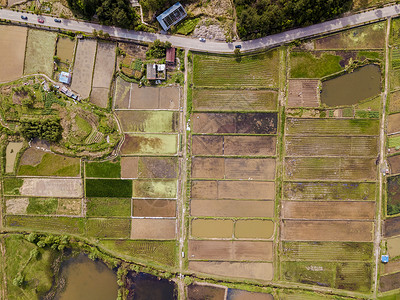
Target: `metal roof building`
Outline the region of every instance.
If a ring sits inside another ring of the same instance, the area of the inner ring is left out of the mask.
[[[169,64],[174,65],[175,63],[175,59],[176,49],[173,47],[169,48],[167,48],[166,51],[166,63]]]
[[[180,21],[187,16],[187,14],[182,5],[178,2],[172,6],[158,16],[157,15],[157,19],[164,31],[166,31],[172,26],[176,24]]]
[[[61,72],[60,76],[59,77],[59,82],[66,84],[68,84],[69,85],[71,81],[71,74],[67,72]]]

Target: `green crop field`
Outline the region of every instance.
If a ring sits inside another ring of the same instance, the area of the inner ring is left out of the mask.
[[[240,59],[230,56],[221,56],[205,54],[194,54],[194,69],[193,80],[196,87],[204,86],[215,87],[250,87],[273,88],[278,87],[279,75],[279,51],[273,50],[265,53],[254,55],[243,55]]]
[[[390,89],[392,90],[396,90],[400,88],[400,69],[395,69],[390,72]]]
[[[339,72],[343,69],[339,63],[342,59],[341,56],[325,53],[324,53],[319,57],[314,56],[312,53],[306,52],[291,52],[290,57],[290,78],[322,78],[329,75]]]
[[[117,111],[117,115],[121,121],[122,127],[124,132],[138,132],[161,133],[171,133],[177,131],[178,123],[179,119],[178,112],[166,111],[131,111],[123,110],[121,111]]]
[[[117,159],[119,160],[100,162],[89,162],[85,163],[86,178],[87,177],[110,178],[120,178],[121,174],[121,170],[120,159]]]
[[[177,180],[134,180],[133,183],[133,197],[156,198],[176,198],[177,194]]]
[[[400,135],[395,135],[397,136],[392,136],[388,137],[388,147],[391,148],[399,148],[400,150]]]
[[[107,179],[86,179],[86,197],[116,197],[127,198],[132,197],[132,180]]]
[[[20,165],[18,169],[18,175],[33,176],[68,176],[75,177],[80,174],[80,159],[78,158],[68,157],[50,153],[45,153],[42,158],[41,162],[38,164],[33,166],[31,165]]]
[[[400,43],[400,18],[394,18],[391,23],[391,44],[393,45],[399,43]]]
[[[105,217],[109,216],[118,217],[131,217],[131,198],[122,198],[124,199],[116,198],[88,198],[86,202],[87,212],[87,217]]]
[[[391,59],[392,63],[392,68],[399,68],[400,66],[400,50],[399,46],[395,46],[392,50],[392,55]]]
[[[4,193],[10,195],[18,195],[20,194],[19,190],[21,186],[22,188],[23,183],[23,179],[14,177],[6,177],[3,182],[4,188]]]
[[[177,258],[177,241],[148,241],[142,240],[138,241],[128,240],[103,240],[99,243],[108,249],[122,254],[129,258],[136,259],[146,260],[147,261],[169,266],[175,266]]]
[[[54,198],[36,198],[32,197],[30,198],[29,199],[29,204],[27,208],[27,214],[33,214],[48,215],[55,214],[57,210],[58,204],[58,199]]]
[[[131,219],[118,219],[114,218],[110,219],[93,219],[91,218],[87,220],[86,227],[86,235],[91,237],[106,238],[129,238],[131,229],[130,230],[131,223]]]

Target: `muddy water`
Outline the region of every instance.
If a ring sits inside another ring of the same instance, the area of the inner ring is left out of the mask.
[[[343,75],[333,79],[322,82],[321,102],[329,106],[352,105],[362,100],[378,95],[381,91],[381,74],[380,67],[372,64],[359,68],[351,73]]]
[[[233,220],[224,220],[202,219],[196,219],[192,221],[192,236],[200,238],[231,238],[233,231]]]
[[[238,220],[235,225],[235,238],[258,238],[267,239],[271,238],[274,230],[274,223],[269,220]]]
[[[127,298],[129,300],[177,300],[176,289],[175,284],[171,281],[164,279],[160,279],[154,276],[147,274],[143,273],[139,273],[129,272],[128,275],[127,286],[130,292]]]
[[[75,41],[65,37],[60,37],[57,44],[57,55],[61,60],[63,62],[71,63],[73,58],[73,53],[75,45]]]
[[[116,299],[118,290],[116,274],[103,263],[99,261],[95,262],[91,260],[85,255],[81,254],[76,257],[69,259],[62,264],[61,277],[66,279],[65,289],[54,297],[57,300],[105,300]]]

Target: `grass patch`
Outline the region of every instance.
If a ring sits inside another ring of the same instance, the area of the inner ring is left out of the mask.
[[[187,19],[183,22],[179,24],[176,28],[175,33],[177,34],[188,35],[193,32],[200,20],[200,18],[195,18],[193,19]]]
[[[103,162],[90,162],[86,163],[85,167],[86,169],[86,176],[89,177],[110,178],[120,178],[121,174],[121,170],[120,159],[116,160]]]
[[[85,119],[78,115],[76,115],[75,118],[75,122],[77,126],[82,132],[84,137],[83,138],[87,137],[91,132],[92,131],[92,127],[89,122],[88,123]]]
[[[22,187],[23,183],[23,179],[14,177],[5,177],[3,183],[4,189],[4,193],[10,195],[20,195],[20,193],[19,189]]]
[[[120,253],[129,258],[134,260],[138,259],[145,260],[156,263],[169,266],[176,266],[177,245],[177,241],[148,241],[142,240],[138,241],[126,240],[102,240],[100,244],[114,252]]]
[[[33,176],[66,176],[75,177],[79,175],[80,171],[80,159],[78,158],[69,157],[50,153],[45,153],[42,158],[41,162],[38,164],[33,166],[31,165],[20,165],[18,169],[18,175]]]
[[[290,78],[321,78],[341,71],[345,68],[340,67],[341,56],[326,53],[322,53],[319,58],[315,56],[311,53],[307,52],[290,52]]]
[[[54,198],[29,198],[29,204],[27,208],[27,214],[33,214],[48,215],[55,214],[57,210],[58,204],[58,199]]]
[[[86,203],[87,211],[87,216],[92,217],[99,217],[103,216],[104,217],[108,216],[131,217],[131,198],[124,199],[116,198],[89,198]]]
[[[388,147],[391,148],[396,148],[396,150],[400,149],[400,135],[395,135],[397,136],[389,136],[388,139]]]
[[[400,69],[395,69],[390,72],[390,86],[391,90],[396,90],[400,88]]]
[[[400,18],[394,18],[391,22],[391,42],[392,46],[394,44],[400,43]]]
[[[86,179],[86,197],[116,197],[127,198],[132,197],[132,180],[105,179]]]
[[[381,108],[381,100],[382,100],[381,96],[380,96],[364,101],[363,101],[355,105],[356,109],[358,109],[363,110],[361,109],[375,111],[379,112]]]
[[[176,198],[177,194],[177,184],[176,180],[135,180],[133,183],[133,197],[156,198]]]
[[[360,60],[366,60],[364,59],[373,60],[377,60],[382,61],[383,59],[383,52],[371,51],[359,51],[357,54],[357,58]]]
[[[86,234],[87,236],[103,238],[130,238],[130,233],[131,219],[118,219],[112,218],[114,219],[88,219],[86,226]]]

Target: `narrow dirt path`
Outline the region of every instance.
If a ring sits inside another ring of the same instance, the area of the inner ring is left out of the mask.
[[[389,87],[389,45],[390,29],[391,19],[389,18],[387,22],[387,27],[385,49],[385,87],[382,99],[382,115],[380,127],[380,149],[379,174],[379,194],[378,198],[376,202],[377,210],[375,225],[374,254],[375,256],[374,277],[374,281],[373,292],[376,299],[378,291],[378,275],[380,260],[381,227],[382,217],[382,204],[383,194],[384,172],[386,168],[386,151],[385,147],[386,141],[385,137],[386,125],[386,105]]]

